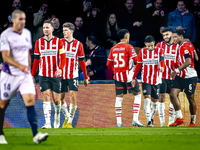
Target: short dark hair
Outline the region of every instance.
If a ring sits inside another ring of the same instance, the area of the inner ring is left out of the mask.
[[[150,43],[155,41],[154,37],[150,35],[149,35],[145,37],[145,43]]]
[[[18,9],[13,11],[11,17],[12,15],[12,19],[15,19],[17,17],[16,14],[20,14],[24,13],[25,15],[24,11]]]
[[[162,31],[162,33],[168,32],[172,32],[172,29],[168,27],[165,27]]]
[[[63,27],[67,27],[71,30],[75,31],[75,27],[74,24],[70,23],[71,22],[67,22],[63,24]]]
[[[178,36],[181,36],[181,34],[184,38],[184,34],[185,34],[183,29],[176,29],[175,34],[176,32]]]
[[[52,28],[53,27],[53,23],[49,20],[45,20],[43,23],[43,24],[47,23],[51,24]]]
[[[86,37],[89,39],[87,40],[91,41],[94,45],[98,45],[98,41],[97,37],[93,35],[90,35]]]
[[[120,29],[117,34],[118,34],[120,40],[125,38],[125,34],[129,33],[130,32],[126,29]]]

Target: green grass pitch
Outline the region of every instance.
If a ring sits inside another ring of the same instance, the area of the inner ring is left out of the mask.
[[[168,150],[200,150],[200,127],[179,127],[167,128],[169,127],[162,128],[156,127],[152,128],[143,128],[89,128],[57,129],[49,129],[45,130],[39,129],[40,132],[46,132],[50,134],[48,140],[36,146],[32,141],[32,136],[31,129],[4,129],[5,136],[8,143],[7,145],[0,145],[0,150],[77,150],[112,150],[124,150],[128,149],[133,150]]]

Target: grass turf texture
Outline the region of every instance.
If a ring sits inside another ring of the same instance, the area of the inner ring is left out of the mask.
[[[50,134],[48,140],[36,146],[32,141],[32,136],[31,129],[4,129],[4,131],[8,145],[0,145],[0,150],[61,150],[63,149],[68,150],[72,149],[73,150],[77,149],[82,150],[100,150],[111,149],[115,150],[122,149],[149,149],[147,150],[156,149],[164,150],[167,149],[179,149],[183,150],[185,149],[196,150],[200,150],[200,127],[174,127],[170,128],[166,127],[163,128],[156,127],[152,128],[89,128],[57,129],[49,129],[45,130],[39,129],[40,132],[46,132]]]

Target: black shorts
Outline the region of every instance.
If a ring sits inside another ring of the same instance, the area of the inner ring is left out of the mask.
[[[140,92],[140,90],[139,85],[137,80],[135,80],[136,82],[135,88],[134,86],[133,88],[131,82],[126,83],[117,81],[115,79],[115,83],[116,95],[125,94],[127,94],[127,89],[129,93],[131,93],[136,94]]]
[[[197,83],[197,77],[187,78],[182,78],[178,76],[176,76],[174,80],[173,86],[172,88],[182,89],[180,90],[182,91],[183,89],[187,96],[188,95],[193,95],[195,91]]]
[[[173,80],[165,79],[162,78],[162,84],[160,84],[160,93],[162,94],[166,93],[170,94],[171,89],[173,85]]]
[[[61,78],[59,77],[56,78],[50,77],[39,76],[39,83],[41,92],[45,91],[49,89],[50,89],[55,92],[58,93],[62,92],[61,91]]]
[[[159,99],[160,85],[153,85],[146,83],[142,83],[143,95],[149,95],[155,99]]]
[[[71,90],[74,91],[78,91],[78,84],[79,86],[78,78],[74,78],[72,79],[62,79],[61,82],[61,93],[71,91]],[[69,91],[68,89],[69,87]]]

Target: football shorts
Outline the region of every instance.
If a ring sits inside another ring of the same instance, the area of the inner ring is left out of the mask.
[[[79,86],[78,78],[74,78],[72,79],[65,79],[61,80],[61,93],[71,91],[71,90],[74,91],[78,91],[78,84]]]
[[[159,99],[160,85],[153,85],[146,83],[142,83],[143,96],[144,95],[149,95],[155,99]]]

